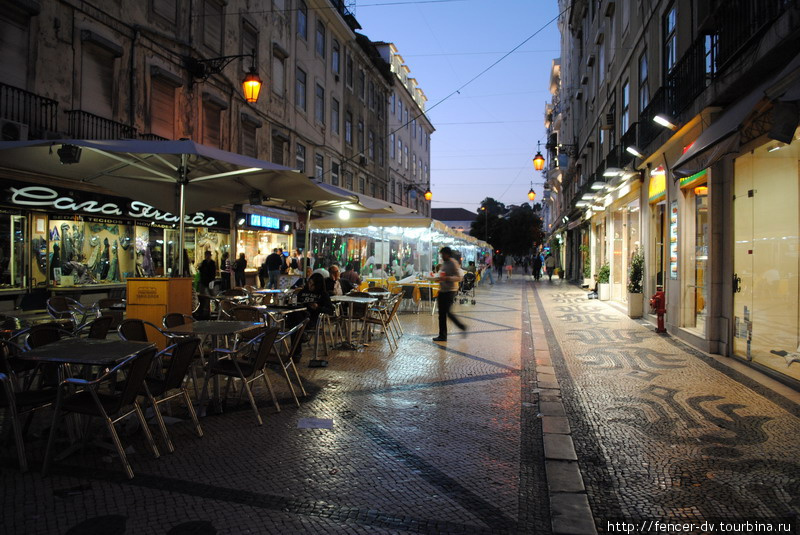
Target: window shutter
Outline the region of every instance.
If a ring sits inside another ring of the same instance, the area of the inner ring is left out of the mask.
[[[257,142],[257,129],[255,125],[247,121],[242,121],[240,130],[241,140],[241,150],[242,154],[255,158],[258,157]]]
[[[205,0],[204,5],[203,30],[203,42],[207,47],[217,53],[220,53],[221,48],[223,19],[222,6],[213,0]]]
[[[112,120],[112,112],[113,108],[112,101],[114,73],[114,58],[112,54],[97,45],[84,41],[83,48],[81,71],[81,110]]]
[[[27,84],[28,45],[29,37],[28,20],[14,20],[3,17],[0,20],[0,48],[3,52],[0,56],[0,81],[9,85],[25,89]]]
[[[151,129],[151,133],[169,139],[175,139],[174,125],[175,101],[175,87],[162,79],[154,76],[151,80],[151,108],[150,113]]]
[[[204,103],[203,110],[203,143],[210,146],[221,148],[221,129],[220,125],[221,119],[221,112],[219,108],[209,103]]]

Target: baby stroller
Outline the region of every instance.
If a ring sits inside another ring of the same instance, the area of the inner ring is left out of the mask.
[[[469,301],[472,305],[476,304],[475,296],[476,276],[473,272],[466,272],[459,286],[459,301],[462,305]]]

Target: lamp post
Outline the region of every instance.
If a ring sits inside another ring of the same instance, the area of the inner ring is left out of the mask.
[[[488,243],[488,211],[486,206],[482,206],[480,209],[484,212],[485,216],[485,239],[484,241]]]

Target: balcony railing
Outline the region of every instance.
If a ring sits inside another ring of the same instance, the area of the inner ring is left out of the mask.
[[[718,40],[716,44],[716,59],[719,70],[726,68],[730,62],[738,57],[741,51],[749,45],[752,39],[760,35],[781,15],[793,5],[797,4],[797,0],[726,0],[717,2],[717,7],[713,16],[714,26],[717,30]]]
[[[75,139],[126,139],[137,138],[137,131],[135,127],[130,126],[120,123],[80,110],[68,110],[67,112],[69,123],[69,135]]]
[[[54,132],[58,131],[57,122],[58,101],[42,97],[22,89],[0,83],[0,118],[21,123],[27,124],[29,128],[29,137],[35,138],[42,136],[47,132]]]
[[[142,133],[138,136],[140,140],[154,141],[167,141],[170,139],[151,133]]]

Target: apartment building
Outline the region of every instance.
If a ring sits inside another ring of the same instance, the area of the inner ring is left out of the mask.
[[[633,298],[625,291],[630,258],[637,251],[645,256],[645,297],[662,288],[667,297],[667,331],[705,351],[733,356],[789,382],[800,380],[800,366],[792,366],[791,355],[798,351],[800,315],[798,248],[798,101],[800,97],[800,6],[797,1],[767,0],[762,2],[665,0],[653,2],[633,0],[561,0],[562,41],[558,85],[547,111],[552,142],[548,144],[551,173],[553,238],[563,243],[563,261],[572,280],[581,281],[607,263],[610,269],[611,298],[623,302]]]

